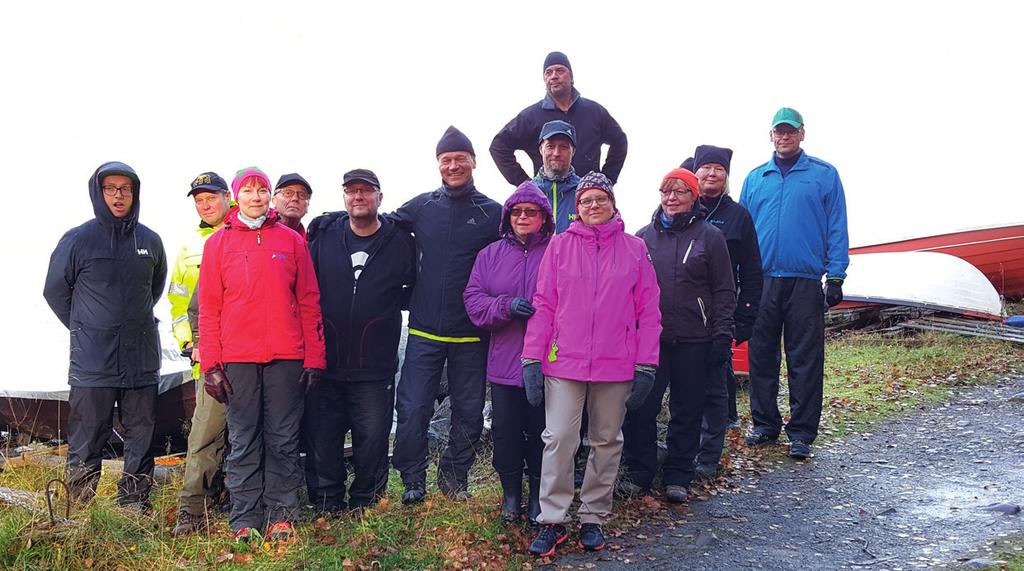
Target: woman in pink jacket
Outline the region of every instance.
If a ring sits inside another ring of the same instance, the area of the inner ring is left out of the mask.
[[[542,557],[553,555],[556,547],[567,539],[568,510],[574,496],[573,459],[579,443],[580,419],[585,406],[589,417],[588,437],[591,450],[581,493],[579,546],[587,550],[601,550],[605,545],[602,527],[612,516],[612,495],[622,449],[621,425],[627,409],[641,405],[652,387],[659,356],[660,318],[658,281],[643,240],[624,232],[624,225],[616,209],[611,181],[601,173],[591,172],[579,182],[576,198],[578,218],[565,233],[553,237],[542,260],[533,304],[537,311],[528,323],[523,352],[523,371],[528,400],[534,407],[544,403],[546,418],[541,483],[541,513],[537,520],[543,527],[528,551]]]

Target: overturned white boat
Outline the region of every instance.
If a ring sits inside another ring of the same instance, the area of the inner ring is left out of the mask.
[[[845,305],[852,306],[858,302],[916,307],[980,318],[998,320],[1002,318],[1002,305],[999,295],[987,277],[977,267],[962,259],[948,254],[932,252],[892,252],[892,253],[851,254],[847,278],[843,286]]]

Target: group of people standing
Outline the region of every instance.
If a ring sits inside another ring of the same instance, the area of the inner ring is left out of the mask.
[[[659,472],[669,502],[685,502],[693,479],[716,474],[727,428],[738,421],[730,348],[750,339],[752,429],[747,444],[775,443],[783,427],[777,406],[781,338],[785,336],[790,390],[790,456],[808,458],[823,400],[824,307],[841,302],[847,257],[845,198],[834,167],[802,152],[803,119],[794,109],[781,109],[772,121],[773,158],[747,175],[739,204],[728,195],[732,150],[704,144],[663,178],[650,224],[630,236],[616,206],[615,182],[626,157],[626,135],[605,108],[578,93],[567,56],[553,51],[544,61],[545,98],[516,115],[494,138],[489,152],[514,190],[502,206],[474,187],[476,154],[470,139],[450,126],[435,148],[442,185],[383,215],[381,182],[373,171],[358,168],[343,175],[344,211],[323,214],[302,226],[313,188],[300,174],[283,175],[275,185],[255,166],[240,170],[229,185],[214,172],[201,173],[188,188],[201,222],[176,259],[171,278],[172,327],[180,349],[191,356],[205,390],[197,390],[175,536],[202,531],[224,481],[230,497],[230,524],[237,540],[293,535],[301,484],[300,449],[305,449],[305,480],[309,501],[321,512],[360,511],[386,494],[389,439],[394,411],[398,418],[391,464],[402,476],[404,504],[421,503],[427,495],[428,429],[446,370],[451,429],[437,465],[437,488],[455,502],[470,497],[469,478],[482,428],[488,380],[492,407],[493,465],[504,490],[500,517],[511,524],[525,517],[540,528],[529,552],[546,557],[568,538],[576,453],[585,434],[590,450],[580,492],[579,545],[588,550],[602,550],[615,490],[630,495],[648,494]],[[117,501],[145,510],[153,474],[152,438],[160,354],[153,308],[168,269],[160,238],[138,222],[140,179],[128,165],[106,162],[89,179],[95,219],[65,234],[52,255],[43,295],[72,334],[68,482],[76,497],[94,494],[103,447],[110,434],[115,401],[125,430],[125,465]],[[668,455],[659,468],[656,422],[667,389],[669,393]],[[403,311],[408,309],[408,340],[399,382],[395,384]],[[516,150],[527,151],[538,174],[530,179],[513,157]],[[343,452],[347,433],[351,436],[353,477],[349,486]],[[606,163],[599,165],[602,145],[609,145]]]

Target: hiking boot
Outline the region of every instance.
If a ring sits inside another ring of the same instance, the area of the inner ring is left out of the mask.
[[[511,524],[516,523],[520,520],[521,512],[522,490],[522,473],[507,475],[501,475],[500,478],[503,494],[503,498],[500,513],[501,520],[505,524]]]
[[[620,479],[616,485],[615,492],[620,498],[627,498],[625,499],[637,498],[645,495],[649,492],[649,488],[640,486],[627,479]]]
[[[413,482],[415,483],[406,484],[402,499],[402,504],[411,504],[423,502],[426,495],[425,484],[422,482]]]
[[[695,466],[695,474],[698,479],[707,480],[712,480],[716,479],[718,475],[719,467],[717,464],[699,464]]]
[[[232,541],[239,543],[261,543],[261,537],[258,531],[253,528],[245,527],[236,531],[232,536]]]
[[[437,483],[438,487],[442,493],[452,501],[460,502],[468,500],[471,496],[468,491],[468,484],[465,480],[452,477],[448,477],[442,476],[439,472]]]
[[[538,535],[528,548],[528,552],[538,557],[550,557],[555,553],[557,546],[567,541],[568,535],[566,528],[560,524],[546,524],[541,529]]]
[[[599,524],[591,523],[583,523],[580,527],[578,546],[588,551],[595,551],[604,550],[606,543],[602,528]]]
[[[665,496],[667,501],[671,503],[686,503],[688,499],[688,486],[670,485],[665,487]]]
[[[778,437],[777,435],[770,435],[764,432],[755,430],[745,437],[745,444],[748,446],[755,447],[770,444],[776,444]]]
[[[185,510],[179,510],[177,517],[176,525],[171,532],[172,537],[181,537],[205,530],[207,526],[207,520],[205,515],[194,515]]]
[[[812,456],[811,449],[811,445],[808,443],[803,441],[795,440],[790,443],[789,455],[791,458],[805,460],[803,459],[808,459]]]
[[[287,521],[280,521],[272,524],[268,529],[266,537],[267,541],[287,541],[296,533],[291,522]]]

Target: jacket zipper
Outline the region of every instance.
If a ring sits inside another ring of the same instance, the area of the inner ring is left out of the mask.
[[[698,296],[697,300],[704,326],[707,327],[707,319],[705,311],[705,307],[702,298]]]
[[[684,264],[687,262],[688,258],[694,244],[694,240],[692,238],[687,249],[684,255],[682,262]]]

